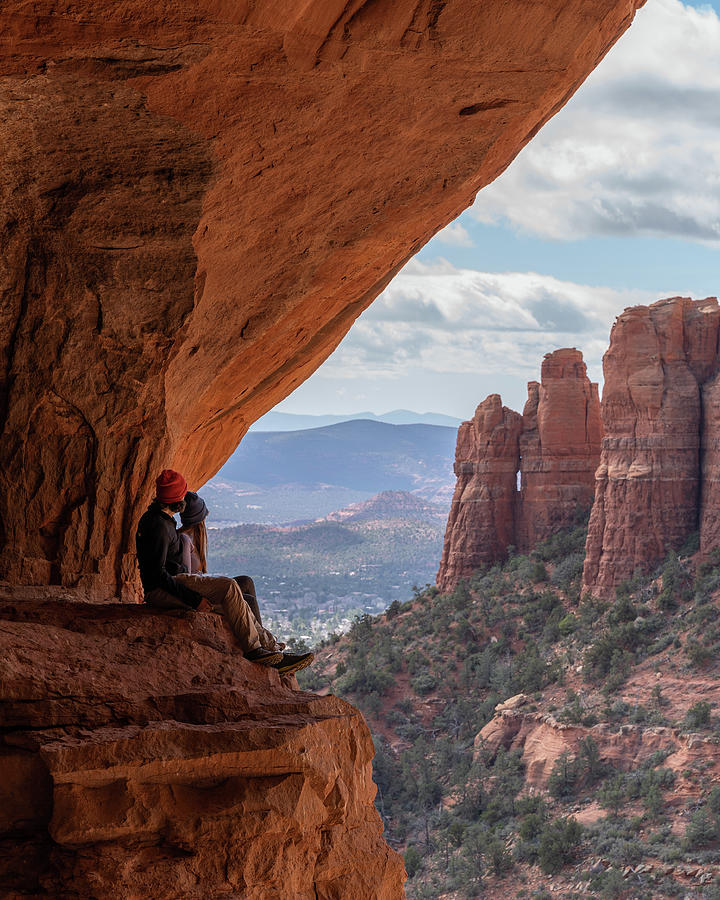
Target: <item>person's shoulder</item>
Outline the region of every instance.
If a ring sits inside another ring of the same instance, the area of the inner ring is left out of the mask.
[[[138,524],[138,529],[146,527],[150,524],[155,523],[159,520],[161,521],[166,517],[163,517],[159,508],[155,504],[151,504],[141,517]]]

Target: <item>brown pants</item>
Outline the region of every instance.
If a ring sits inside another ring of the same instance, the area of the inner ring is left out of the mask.
[[[214,611],[223,615],[227,620],[243,651],[247,652],[262,647],[274,651],[278,645],[275,637],[263,627],[254,614],[249,604],[245,599],[239,585],[234,579],[224,576],[216,576],[204,574],[178,574],[176,579],[208,600]],[[184,602],[159,588],[145,596],[145,602],[158,608],[171,609],[189,609]],[[256,607],[258,603],[254,597]],[[251,585],[253,580],[248,579]]]

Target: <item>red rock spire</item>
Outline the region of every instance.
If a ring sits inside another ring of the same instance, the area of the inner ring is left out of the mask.
[[[597,385],[589,383],[581,352],[573,348],[547,354],[542,364],[541,381],[528,383],[528,399],[522,416],[502,406],[499,394],[490,395],[477,409],[474,419],[459,426],[455,471],[458,478],[445,537],[445,543],[437,583],[442,590],[448,590],[480,568],[504,558],[510,544],[526,551],[549,535],[572,524],[579,509],[587,509],[592,504],[595,471],[599,459],[602,430]],[[521,477],[521,487],[518,491],[518,471]]]

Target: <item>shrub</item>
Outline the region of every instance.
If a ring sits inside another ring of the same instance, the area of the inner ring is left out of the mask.
[[[402,605],[400,601],[396,599],[387,607],[386,611],[386,615],[387,619],[392,619],[399,615],[401,611]]]
[[[559,621],[558,625],[558,629],[562,637],[567,637],[573,633],[576,629],[578,624],[578,620],[574,614],[568,614]]]
[[[538,862],[542,871],[546,874],[553,874],[559,872],[563,866],[572,860],[583,835],[583,827],[573,818],[565,818],[555,820],[546,826],[540,835],[538,854]]]
[[[684,567],[680,562],[677,555],[674,551],[670,551],[663,566],[662,573],[662,591],[658,599],[658,603],[661,609],[670,610],[675,609],[679,601],[688,601],[691,596],[691,588],[690,579]]]
[[[548,780],[548,790],[553,797],[560,799],[572,797],[577,789],[580,778],[580,772],[577,760],[564,752],[555,762]]]
[[[383,696],[395,682],[391,673],[380,670],[366,668],[362,666],[357,669],[350,669],[335,683],[336,690],[341,694],[349,693],[366,694],[376,693]]]
[[[598,746],[592,737],[588,735],[581,741],[579,746],[580,754],[579,758],[584,771],[583,773],[585,782],[589,785],[593,785],[602,778],[603,778],[607,771],[607,766],[602,760]]]
[[[574,553],[557,563],[552,575],[551,581],[553,585],[563,590],[567,591],[571,584],[579,578],[582,574],[585,558],[584,553]]]
[[[710,725],[711,706],[707,701],[699,701],[689,708],[686,714],[685,721],[688,726],[692,728],[698,728]]]
[[[506,847],[503,841],[496,839],[492,839],[488,844],[485,850],[485,857],[495,875],[500,877],[507,873],[512,868],[513,864],[512,856]]]
[[[710,792],[707,799],[707,806],[711,813],[716,816],[720,816],[720,787],[715,786]]]
[[[696,849],[714,842],[718,837],[718,822],[716,817],[712,815],[710,811],[706,806],[702,806],[694,811],[691,815],[690,820],[686,828],[684,842],[685,847],[689,849]]]
[[[412,650],[407,655],[406,659],[408,671],[410,675],[415,675],[422,671],[427,670],[430,661],[423,653],[417,650]]]
[[[690,661],[694,665],[698,667],[704,666],[711,658],[713,654],[709,648],[705,647],[697,641],[693,639],[689,639],[686,643],[685,650]]]
[[[417,849],[412,845],[407,848],[404,855],[405,867],[409,878],[413,878],[421,866],[421,856]]]
[[[618,775],[603,784],[598,791],[597,796],[599,804],[613,815],[617,816],[620,810],[624,805],[626,798],[625,782],[623,776]]]
[[[650,819],[658,819],[661,815],[664,808],[664,804],[661,792],[657,785],[653,784],[647,790],[643,797],[643,803],[647,814]]]
[[[422,672],[410,681],[410,685],[413,691],[414,691],[421,696],[425,696],[435,690],[438,684],[438,679],[429,672]]]
[[[610,868],[604,872],[599,873],[592,878],[590,884],[591,888],[595,891],[599,891],[599,895],[606,900],[617,900],[625,895],[627,889],[627,885],[620,871],[615,868]]]

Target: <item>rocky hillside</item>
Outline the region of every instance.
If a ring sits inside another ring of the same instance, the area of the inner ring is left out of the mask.
[[[377,520],[411,520],[444,523],[446,516],[446,506],[430,502],[406,491],[390,490],[384,491],[367,501],[352,504],[346,508],[329,514],[324,520],[344,523]]]
[[[660,898],[720,896],[720,631],[716,618],[720,593],[720,554],[700,564],[696,533],[678,555],[671,553],[654,573],[622,584],[611,601],[580,595],[586,528],[578,527],[542,543],[530,555],[517,555],[443,594],[434,588],[389,608],[383,617],[358,619],[348,636],[328,642],[304,683],[349,697],[365,711],[377,748],[374,770],[379,789],[376,804],[385,822],[389,841],[404,852],[409,875],[408,896],[416,898],[522,897]]]

